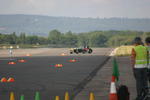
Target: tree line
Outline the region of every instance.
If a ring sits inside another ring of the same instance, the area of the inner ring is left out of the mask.
[[[58,46],[67,47],[74,47],[83,46],[87,45],[93,47],[110,47],[124,45],[128,45],[132,44],[132,40],[137,36],[139,36],[144,39],[148,36],[150,36],[150,32],[131,31],[97,31],[82,33],[76,34],[78,33],[73,33],[70,31],[69,31],[65,33],[61,33],[61,32],[57,30],[54,30],[50,31],[47,37],[34,35],[28,35],[25,33],[21,33],[18,35],[17,36],[15,32],[10,34],[1,34],[0,32],[0,44],[12,44],[16,45],[23,44],[27,44],[31,45],[34,44],[51,46],[60,47]]]

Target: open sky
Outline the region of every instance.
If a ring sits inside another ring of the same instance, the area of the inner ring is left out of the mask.
[[[57,16],[76,17],[89,17],[98,18],[96,17],[102,18],[119,17],[138,18],[150,18],[150,0],[0,0],[0,14],[36,14],[40,15]]]

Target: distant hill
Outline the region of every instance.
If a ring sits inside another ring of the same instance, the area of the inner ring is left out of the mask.
[[[17,33],[24,32],[28,34],[47,35],[50,30],[56,29],[62,32],[64,32],[71,31],[76,33],[93,31],[104,30],[127,30],[146,31],[150,31],[150,19],[137,19],[119,18],[106,18],[102,19],[98,18],[84,18],[66,17],[53,17],[49,16],[31,15],[0,15],[0,33],[10,33],[15,32]]]

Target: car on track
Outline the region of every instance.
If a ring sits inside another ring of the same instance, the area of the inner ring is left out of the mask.
[[[88,47],[78,48],[71,48],[70,50],[70,54],[77,53],[75,54],[82,53],[84,54],[87,53],[91,54],[93,51],[92,49],[87,46]]]

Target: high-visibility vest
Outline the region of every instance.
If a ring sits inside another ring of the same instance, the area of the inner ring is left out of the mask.
[[[137,46],[135,46],[134,49],[136,53],[135,64],[138,65],[142,65],[143,64],[144,65],[148,63],[147,58],[147,48],[145,46],[139,45]]]

